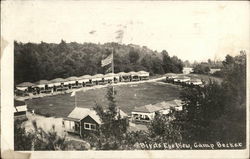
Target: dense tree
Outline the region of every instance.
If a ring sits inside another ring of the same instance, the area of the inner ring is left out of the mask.
[[[15,121],[14,122],[14,150],[31,150],[32,146],[32,141],[34,137],[35,136],[30,133],[26,133],[25,128],[22,127],[21,124],[22,126],[22,121],[18,120]]]
[[[81,76],[85,74],[93,75],[99,73],[106,73],[107,69],[101,67],[101,60],[111,53],[113,49],[114,57],[114,72],[124,72],[145,70],[151,73],[151,75],[156,74],[163,74],[169,72],[181,72],[182,68],[180,64],[181,61],[175,57],[165,60],[164,59],[165,55],[151,50],[146,47],[142,47],[130,44],[128,45],[123,45],[115,43],[106,43],[102,45],[100,44],[87,43],[81,44],[75,42],[67,43],[63,40],[58,44],[41,42],[40,44],[14,42],[14,81],[16,85],[22,82],[35,82],[39,80],[50,80],[56,78],[66,78],[72,76]]]
[[[169,115],[165,115],[157,113],[154,119],[149,125],[149,136],[154,142],[163,143],[173,144],[174,143],[178,143],[182,141],[182,137],[180,132],[180,128],[179,125],[175,124],[174,123],[174,113],[170,113]]]
[[[245,146],[246,136],[246,93],[246,56],[243,51],[239,56],[233,57],[228,55],[223,63],[222,71],[224,75],[223,77],[223,81],[220,85],[213,81],[211,81],[203,87],[187,87],[182,90],[181,97],[184,105],[184,109],[182,112],[175,116],[174,124],[180,125],[182,138],[184,142],[198,142],[213,143],[217,141],[222,141],[226,143],[231,142],[241,142]]]
[[[210,68],[208,64],[206,63],[202,63],[195,65],[193,69],[193,72],[199,74],[208,74],[210,72]]]
[[[127,118],[123,118],[121,117],[119,108],[116,104],[115,97],[116,91],[114,91],[113,87],[109,87],[107,91],[106,97],[109,102],[108,106],[106,108],[108,109],[104,109],[105,107],[100,105],[96,105],[95,109],[97,113],[100,117],[102,121],[102,123],[100,126],[100,132],[98,136],[98,143],[100,143],[101,144],[97,144],[98,149],[108,150],[109,149],[118,149],[120,146],[128,127],[128,122]],[[89,141],[92,142],[94,141]]]
[[[222,87],[214,81],[210,81],[208,84],[203,87],[187,87],[182,91],[181,95],[184,106],[182,120],[184,124],[182,125],[183,131],[183,138],[189,142],[199,141],[202,142],[208,142],[215,139],[215,136],[211,136],[211,133],[216,130],[211,130],[210,126],[212,121],[217,119],[222,116],[225,111],[225,100],[224,91]]]
[[[33,124],[34,131],[26,132],[25,128],[21,126],[23,121],[21,121],[18,120],[14,122],[14,144],[15,150],[63,150],[67,149],[67,145],[68,146],[65,142],[65,138],[58,136],[54,126],[53,125],[51,131],[47,132],[45,132],[42,128],[38,127],[36,121],[32,121],[32,126]]]

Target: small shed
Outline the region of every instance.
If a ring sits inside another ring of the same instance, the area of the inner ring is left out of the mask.
[[[101,123],[101,119],[100,118],[97,114],[95,110],[87,108],[75,107],[72,111],[67,117],[63,119],[64,125],[67,132],[77,134],[81,136],[83,136],[86,131],[97,131]]]
[[[27,119],[26,113],[27,111],[27,106],[25,102],[23,101],[18,100],[14,100],[14,119],[17,120],[17,119],[19,120],[23,120]]]

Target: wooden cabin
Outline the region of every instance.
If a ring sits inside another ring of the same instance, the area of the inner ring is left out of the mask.
[[[92,76],[88,75],[84,75],[80,77],[77,78],[79,79],[78,83],[82,85],[83,87],[88,86],[92,86],[93,84],[91,78],[92,80]]]
[[[149,78],[149,72],[144,71],[140,71],[138,72],[139,80],[148,80]]]
[[[129,73],[130,77],[130,81],[139,81],[140,80],[139,75],[140,74],[133,71],[132,71],[130,72]]]
[[[178,83],[184,83],[188,81],[190,81],[190,77],[184,76],[179,76],[173,80],[175,81],[173,82]]]
[[[30,95],[29,94],[29,93],[33,93],[34,91],[34,86],[36,85],[30,82],[24,82],[22,83],[21,83],[16,86],[16,90],[18,90],[15,92],[18,92],[17,95],[26,96]]]
[[[149,122],[154,119],[155,113],[156,113],[163,109],[162,108],[157,106],[151,105],[152,104],[143,106],[137,107],[136,106],[132,112],[131,111],[132,117],[132,121],[137,122]]]
[[[201,79],[190,79],[190,81],[187,81],[186,84],[189,85],[199,85],[197,86],[203,85],[203,83]]]
[[[38,94],[43,93],[51,93],[51,88],[50,90],[48,86],[49,82],[50,81],[44,80],[40,80],[36,82],[35,81],[35,86],[36,84],[35,88]]]
[[[117,83],[119,80],[119,75],[117,74],[111,73],[107,73],[109,74],[105,74],[104,77],[104,83],[106,84],[107,83],[111,83],[112,82]]]
[[[178,77],[177,74],[171,73],[167,73],[166,76],[166,82],[174,82],[174,79]]]
[[[64,86],[68,87],[70,89],[75,88],[79,88],[83,85],[80,85],[78,81],[80,79],[78,77],[74,76],[70,77],[69,77],[65,79]]]
[[[63,124],[65,128],[65,130],[69,133],[78,134],[76,135],[84,136],[84,133],[87,133],[91,131],[97,131],[101,123],[101,119],[100,118],[97,114],[95,110],[87,108],[85,108],[75,107],[72,111],[67,117],[63,119]]]
[[[27,110],[27,106],[25,102],[24,101],[14,100],[14,119],[17,120],[26,120],[27,118],[26,114]]]
[[[64,85],[65,79],[59,78],[55,78],[57,79],[54,79],[48,82],[50,83],[48,85],[50,89],[51,87],[53,91],[60,91],[68,89],[64,87]]]
[[[122,82],[130,82],[131,81],[131,77],[129,73],[121,72],[117,74],[119,77],[119,81]]]
[[[104,79],[104,75],[102,74],[97,74],[93,76],[92,75],[91,81],[92,79],[92,82],[96,85],[102,84],[104,80],[103,77]]]

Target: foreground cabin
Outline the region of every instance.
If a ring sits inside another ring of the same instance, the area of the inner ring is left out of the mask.
[[[101,124],[101,120],[99,116],[97,115],[96,111],[92,109],[86,108],[75,107],[72,111],[67,117],[63,119],[63,124],[65,128],[65,130],[69,133],[78,134],[76,135],[84,136],[84,134],[90,132],[90,131],[93,132],[97,131],[100,124]]]
[[[26,114],[27,110],[27,106],[25,102],[24,101],[14,100],[14,119],[17,120],[26,120],[27,118]]]

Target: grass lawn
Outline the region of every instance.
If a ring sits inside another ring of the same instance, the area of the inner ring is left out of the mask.
[[[155,82],[150,83],[146,83],[126,85],[115,86],[115,89],[117,92],[116,98],[117,104],[121,109],[129,115],[135,106],[141,106],[149,104],[153,104],[168,100],[179,98],[180,87],[171,84],[167,84]],[[71,97],[70,94],[61,94],[63,95],[58,95],[26,100],[29,111],[30,110],[34,109],[35,113],[47,116],[65,117],[74,109],[75,105],[74,101],[75,97]],[[100,88],[98,89],[88,90],[84,92],[76,92],[77,106],[80,107],[90,108],[95,106],[95,103],[101,104],[103,107],[107,106],[107,101],[105,96],[107,88]]]

